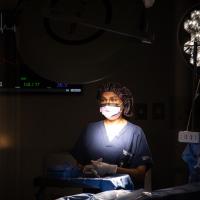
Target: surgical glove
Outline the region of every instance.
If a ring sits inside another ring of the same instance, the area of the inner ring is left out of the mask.
[[[85,165],[83,169],[83,173],[86,174],[92,174],[93,172],[91,171],[95,170],[95,167],[92,165]]]
[[[117,165],[113,165],[100,161],[96,160],[98,161],[94,161],[92,160],[91,162],[94,167],[99,175],[102,176],[106,175],[107,174],[116,174],[117,169]]]
[[[100,178],[100,177],[97,172],[94,166],[92,165],[86,165],[83,170],[83,173],[86,175],[93,175],[98,178]]]

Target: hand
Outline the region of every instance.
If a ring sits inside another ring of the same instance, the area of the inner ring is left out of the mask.
[[[95,170],[95,168],[92,164],[90,165],[85,165],[83,169],[83,173],[86,174],[93,174],[93,170]]]
[[[117,165],[112,165],[98,160],[96,161],[92,160],[91,162],[97,172],[100,176],[103,176],[107,174],[115,174],[117,170]]]

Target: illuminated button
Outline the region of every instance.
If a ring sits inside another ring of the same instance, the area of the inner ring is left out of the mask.
[[[81,89],[77,88],[73,88],[69,90],[72,92],[77,93],[81,92]]]
[[[67,92],[70,92],[70,90],[68,89],[64,90]]]

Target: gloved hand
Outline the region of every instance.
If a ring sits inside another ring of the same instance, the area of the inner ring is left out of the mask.
[[[98,160],[96,161],[92,160],[91,162],[94,167],[99,175],[102,176],[106,175],[107,174],[115,174],[117,170],[117,165],[112,165]]]
[[[91,176],[91,175],[95,177],[100,178],[100,177],[97,172],[94,166],[92,165],[85,165],[83,169],[83,173],[87,176]]]
[[[95,170],[95,168],[92,164],[90,165],[85,165],[83,169],[83,173],[86,174],[92,174],[93,172],[91,171]]]

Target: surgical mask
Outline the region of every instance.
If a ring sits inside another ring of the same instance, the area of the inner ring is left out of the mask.
[[[107,119],[111,119],[113,120],[119,118],[120,114],[121,116],[122,109],[121,111],[121,106],[107,105],[102,106],[100,107],[100,111]]]

